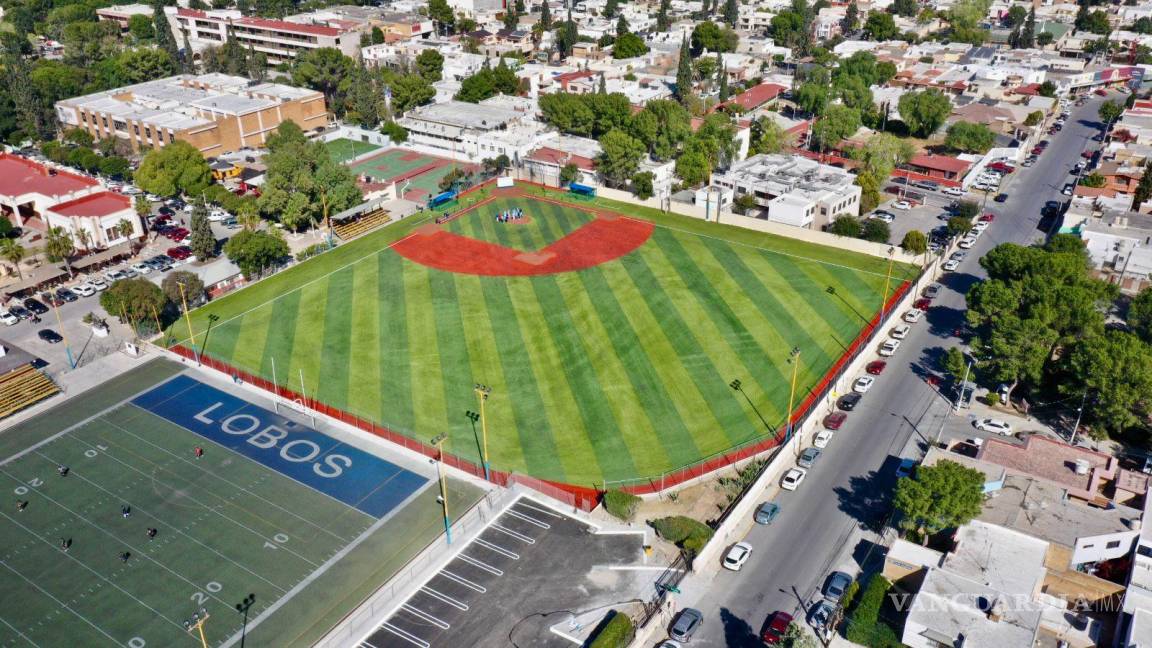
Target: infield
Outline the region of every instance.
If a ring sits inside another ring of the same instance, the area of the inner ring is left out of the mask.
[[[791,349],[799,348],[797,403],[826,374],[878,309],[887,283],[891,292],[913,269],[896,263],[889,283],[886,260],[603,200],[570,205],[515,189],[492,191],[494,201],[460,211],[432,237],[428,219],[402,221],[195,311],[193,320],[207,355],[270,381],[274,363],[281,383],[327,404],[424,442],[442,431],[450,434],[449,451],[478,463],[482,444],[480,430],[464,413],[479,408],[472,386],[480,382],[493,388],[486,405],[490,460],[493,468],[582,485],[654,477],[768,435],[783,423],[788,405]],[[607,228],[580,246],[581,254],[598,258],[575,272],[486,272],[465,263],[479,244],[515,255],[564,245],[595,227]],[[614,255],[606,253],[627,226],[651,230],[639,245]],[[519,206],[532,216],[530,224],[490,223],[496,205]],[[428,257],[465,264],[447,272]],[[202,335],[210,313],[219,317],[205,343]],[[171,332],[186,341],[188,330],[178,323]],[[743,382],[743,395],[728,387],[733,378]],[[409,247],[426,255],[413,260]]]

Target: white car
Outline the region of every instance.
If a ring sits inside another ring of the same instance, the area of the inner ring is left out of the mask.
[[[1012,436],[1012,429],[1011,425],[1004,421],[997,419],[986,418],[975,422],[974,424],[977,429],[1006,436]]]
[[[14,315],[10,312],[6,310],[2,310],[4,311],[0,311],[0,323],[3,323],[4,325],[11,326],[16,325],[20,321],[18,317]]]
[[[101,291],[105,290],[109,287],[107,282],[103,279],[99,277],[94,277],[89,279],[87,283],[93,287],[97,291]]]
[[[971,236],[968,236],[960,241],[958,245],[959,249],[968,249],[972,248],[975,244],[977,239]]]
[[[900,340],[888,339],[879,348],[878,354],[883,357],[890,357],[894,355],[900,346]]]
[[[891,206],[896,209],[903,210],[909,210],[913,207],[910,202],[904,200],[900,200],[893,203]]]
[[[942,268],[946,271],[955,271],[958,267],[960,265],[960,261],[955,259],[950,259],[943,264]]]
[[[791,468],[784,475],[781,482],[781,486],[784,490],[795,491],[805,478],[806,474],[806,470],[799,468]]]
[[[110,284],[122,279],[131,278],[124,271],[118,270],[112,270],[105,273],[103,277],[103,280]]]
[[[926,312],[920,309],[914,308],[907,311],[902,317],[903,321],[913,324],[918,322]]]
[[[971,231],[975,233],[983,233],[990,225],[990,223],[986,221],[977,221],[973,226]]]
[[[214,210],[208,215],[208,220],[212,222],[221,222],[232,216],[225,211],[221,210]]]
[[[831,430],[823,429],[814,436],[813,446],[817,448],[823,449],[827,447],[835,433]]]
[[[753,547],[747,543],[741,542],[732,546],[723,559],[723,564],[724,568],[734,571],[739,571],[750,556]]]
[[[893,223],[895,219],[895,215],[885,211],[877,211],[868,217],[872,219],[878,220],[885,223]]]
[[[1073,195],[1074,191],[1074,184],[1066,184],[1061,191],[1062,195],[1069,196]]]
[[[961,197],[965,195],[965,191],[960,187],[950,187],[943,188],[943,193],[947,195],[952,196]]]
[[[875,378],[871,376],[862,376],[855,381],[852,387],[852,390],[857,393],[863,394],[869,391],[875,382]]]
[[[899,340],[905,339],[911,330],[910,326],[901,324],[890,330],[890,337]]]
[[[71,288],[71,290],[82,297],[89,297],[95,294],[97,290],[94,285],[88,282],[85,282]]]
[[[136,263],[131,266],[131,269],[141,275],[145,275],[150,273],[154,270],[152,267],[146,264],[142,263]]]

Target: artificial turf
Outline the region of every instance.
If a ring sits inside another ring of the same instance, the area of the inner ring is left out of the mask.
[[[582,486],[657,476],[768,434],[761,417],[774,428],[783,422],[789,395],[789,350],[799,347],[798,394],[803,396],[836,361],[879,307],[889,264],[883,259],[598,199],[594,205],[653,221],[659,226],[645,245],[618,259],[582,271],[530,277],[495,277],[441,272],[408,261],[385,247],[428,221],[405,220],[194,312],[194,325],[201,328],[210,312],[218,315],[205,352],[244,370],[271,379],[273,359],[281,384],[421,441],[447,430],[452,452],[477,462],[481,444],[466,411],[478,409],[473,384],[484,383],[493,389],[486,405],[491,466]],[[577,206],[557,206],[524,198],[512,202],[541,217],[536,226],[490,227],[491,202],[447,225],[460,234],[531,250],[564,231],[563,220],[574,224],[590,217]],[[896,263],[892,288],[913,269]],[[743,395],[728,387],[733,378],[743,381]],[[186,331],[176,324],[173,335],[186,339]]]
[[[373,151],[380,150],[380,146],[367,142],[358,142],[344,138],[340,138],[325,143],[333,160],[342,163],[347,162],[357,157],[365,155]]]

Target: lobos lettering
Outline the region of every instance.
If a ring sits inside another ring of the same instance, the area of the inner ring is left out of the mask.
[[[282,460],[294,463],[312,463],[311,469],[317,476],[325,478],[337,478],[354,463],[352,459],[344,455],[334,454],[322,456],[323,450],[319,444],[307,439],[290,437],[290,432],[274,424],[264,422],[257,416],[250,414],[233,414],[218,421],[212,417],[214,411],[222,407],[224,403],[216,402],[195,415],[193,419],[205,425],[216,427],[222,432],[232,436],[247,437],[245,442],[259,449],[275,452]]]

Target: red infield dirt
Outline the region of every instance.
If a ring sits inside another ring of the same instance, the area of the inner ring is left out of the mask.
[[[532,276],[575,271],[595,266],[620,257],[636,249],[647,241],[654,229],[653,223],[589,209],[597,218],[538,252],[525,252],[447,232],[436,225],[423,226],[392,246],[397,253],[414,262],[443,271],[489,276]],[[482,201],[467,211],[471,211],[488,201]],[[516,195],[501,190],[497,195]]]

